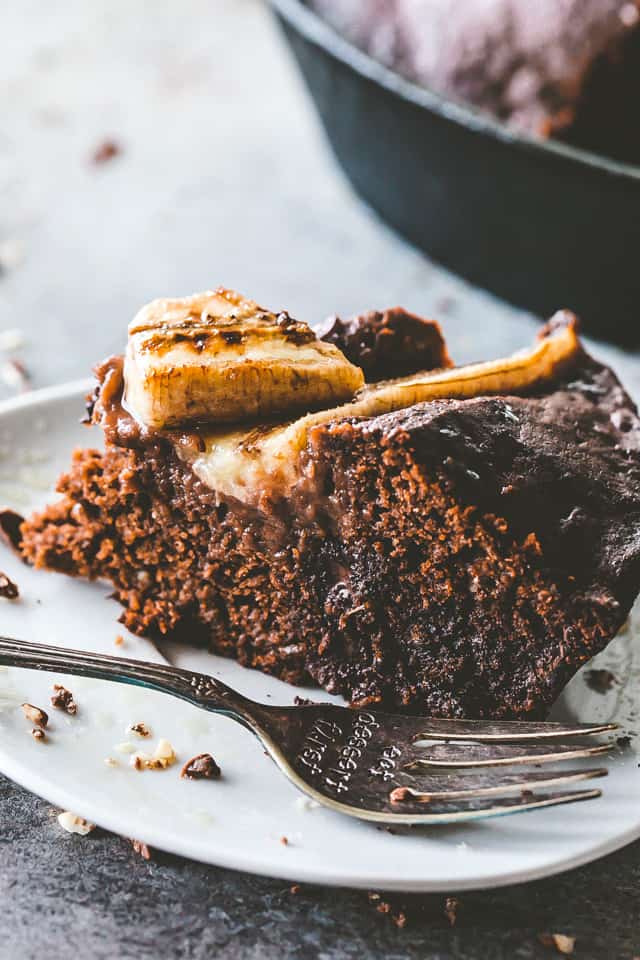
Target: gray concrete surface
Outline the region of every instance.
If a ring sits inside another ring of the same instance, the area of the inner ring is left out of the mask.
[[[458,281],[395,237],[355,200],[334,165],[298,77],[264,7],[256,0],[57,0],[4,0],[0,18],[0,330],[19,328],[25,343],[13,354],[26,364],[34,387],[85,375],[97,358],[122,348],[127,320],[142,302],[157,295],[178,295],[222,283],[314,322],[329,313],[399,303],[443,319],[454,356],[463,361],[523,346],[534,333],[537,321]],[[442,897],[393,899],[391,914],[378,913],[364,894],[307,888],[294,896],[287,885],[164,857],[145,863],[122,839],[97,831],[85,840],[62,834],[49,805],[0,779],[0,959],[76,954],[80,957],[273,958],[490,958],[535,958],[554,955],[536,939],[544,930],[577,935],[575,957],[629,960],[640,953],[640,844],[562,878],[506,890],[462,895],[457,926],[449,927]],[[640,394],[639,358],[602,347],[636,393]],[[90,159],[105,138],[120,144],[120,154],[98,165]],[[12,395],[5,358],[0,357],[0,396]],[[392,920],[403,911],[408,922],[400,929]]]

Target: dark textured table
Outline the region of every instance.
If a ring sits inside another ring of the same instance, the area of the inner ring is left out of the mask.
[[[461,361],[510,351],[530,341],[536,320],[467,287],[391,235],[353,197],[332,163],[295,72],[258,0],[182,0],[155,0],[152,8],[141,0],[60,0],[5,0],[2,19],[0,81],[0,330],[19,329],[14,356],[25,364],[34,387],[85,375],[95,359],[122,347],[126,323],[139,304],[154,296],[182,294],[222,283],[314,322],[329,313],[400,303],[443,320],[454,358]],[[455,927],[450,925],[443,896],[371,898],[364,893],[305,887],[294,892],[288,883],[246,876],[159,855],[149,862],[134,853],[129,842],[97,830],[85,839],[63,833],[49,804],[0,779],[0,959],[77,955],[81,958],[346,958],[522,958],[554,956],[554,949],[537,940],[544,931],[576,936],[575,957],[629,960],[640,953],[640,844],[634,845],[598,863],[548,881],[496,891],[460,894]],[[640,395],[639,359],[603,348],[629,385]],[[4,397],[13,389],[5,358],[0,356]]]

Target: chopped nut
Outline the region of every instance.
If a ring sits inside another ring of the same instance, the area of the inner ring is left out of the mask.
[[[394,923],[397,927],[401,929],[405,927],[407,922],[407,918],[405,913],[402,911],[400,911],[396,914],[392,914],[392,919]]]
[[[154,759],[161,763],[164,766],[168,766],[174,763],[176,759],[176,755],[172,746],[168,740],[163,738],[159,740],[154,753]]]
[[[17,585],[4,573],[0,571],[0,597],[12,600],[19,598],[19,590]]]
[[[287,846],[289,845],[289,841],[287,837],[283,835],[283,836],[280,837],[280,842],[283,846]]]
[[[165,769],[174,764],[177,758],[172,746],[166,739],[160,739],[152,756],[141,752],[137,752],[132,755],[130,761],[131,765],[137,770],[154,769]]]
[[[138,722],[130,725],[127,732],[132,732],[143,738],[151,737],[151,731],[144,722]]]
[[[392,790],[389,795],[389,798],[392,803],[401,802],[413,799],[413,795],[410,789],[406,787],[397,787]]]
[[[445,900],[444,913],[451,927],[455,926],[457,919],[457,915],[459,904],[458,898],[452,897],[447,897]]]
[[[100,165],[110,161],[121,153],[121,148],[119,144],[112,139],[106,139],[96,147],[92,155],[91,160],[92,164]]]
[[[124,643],[124,639],[122,635],[116,635],[115,639],[114,640],[114,645],[117,646],[122,646]]]
[[[576,938],[562,934],[554,933],[542,933],[538,935],[539,941],[545,946],[555,948],[557,952],[563,955],[569,955],[573,954]]]
[[[181,778],[194,780],[203,779],[219,779],[221,775],[221,771],[218,765],[212,756],[207,753],[203,753],[190,759],[183,767],[180,774]]]
[[[20,553],[21,536],[20,529],[21,525],[24,521],[24,517],[16,512],[8,508],[0,509],[0,539],[8,546],[16,552]]]
[[[32,737],[37,740],[41,740],[45,739],[45,733],[43,729],[37,728],[32,728],[31,733]]]
[[[295,896],[299,894],[301,890],[301,888],[300,884],[293,884],[290,888],[290,893]]]
[[[70,812],[66,811],[58,815],[58,822],[64,829],[70,833],[74,833],[82,835],[86,835],[95,829],[95,825],[89,822],[83,818]]]
[[[54,684],[53,688],[54,694],[51,698],[51,703],[55,708],[60,709],[70,715],[75,715],[77,712],[77,705],[73,698],[73,694],[63,686],[59,684]]]
[[[148,861],[152,859],[152,851],[150,847],[146,844],[142,842],[135,839],[131,839],[132,846],[134,851],[138,854],[144,859]]]
[[[48,716],[46,712],[31,704],[27,703],[23,703],[22,706],[23,713],[30,723],[42,728],[46,727],[48,722]]]

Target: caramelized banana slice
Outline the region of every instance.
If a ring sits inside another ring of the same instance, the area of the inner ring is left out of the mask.
[[[361,369],[349,363],[337,347],[319,340],[307,324],[293,320],[287,313],[274,314],[232,291],[220,289],[177,300],[156,300],[144,307],[131,322],[125,361],[125,405],[144,426],[160,429],[205,421],[224,423],[268,418],[335,404],[352,398],[365,381]]]
[[[532,347],[506,358],[411,376],[364,387],[351,403],[310,414],[287,424],[212,432],[205,436],[205,451],[193,459],[193,469],[203,482],[222,495],[229,495],[246,502],[257,503],[265,489],[276,496],[287,494],[297,480],[300,453],[306,445],[311,431],[320,425],[348,418],[367,418],[409,407],[420,402],[447,399],[462,399],[480,396],[524,393],[556,378],[564,367],[574,359],[581,349],[575,316],[562,310],[552,320]]]

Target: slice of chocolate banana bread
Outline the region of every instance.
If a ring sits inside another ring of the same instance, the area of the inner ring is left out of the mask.
[[[213,432],[210,426],[170,432],[145,429],[123,407],[122,360],[115,359],[101,366],[92,416],[105,429],[106,449],[76,451],[70,471],[59,480],[60,500],[22,525],[22,550],[28,562],[76,576],[111,580],[128,629],[199,644],[292,682],[312,681],[359,704],[382,704],[443,717],[533,717],[542,715],[574,672],[612,638],[626,618],[640,586],[640,424],[635,407],[612,372],[588,356],[579,344],[571,315],[561,315],[532,349],[503,361],[420,374],[366,388],[350,403],[288,423]]]

